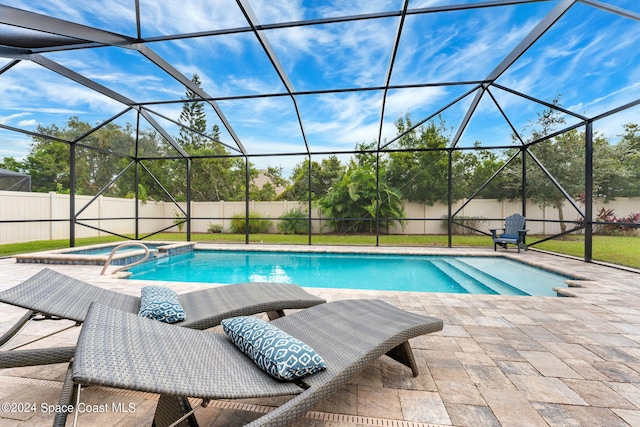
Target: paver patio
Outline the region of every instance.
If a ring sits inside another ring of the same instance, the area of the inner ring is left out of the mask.
[[[387,292],[308,288],[310,292],[330,300],[378,297],[406,310],[442,318],[445,325],[442,332],[410,341],[422,373],[414,379],[409,370],[386,357],[377,361],[336,394],[322,403],[295,425],[302,426],[367,426],[372,425],[407,426],[640,426],[640,274],[532,251],[516,254],[514,248],[503,254],[584,278],[579,288],[570,288],[571,298]],[[54,416],[46,411],[57,402],[66,364],[0,370],[0,426],[28,426],[51,425]],[[83,411],[78,418],[79,425],[127,426],[132,425],[150,425],[157,395],[94,387],[82,390]],[[222,426],[242,425],[289,398],[216,401],[195,413],[201,425]],[[94,284],[134,294],[147,282],[122,280],[99,275],[100,267],[59,265],[49,267]],[[4,290],[21,282],[44,266],[33,264],[18,264],[9,258],[0,260],[0,289]],[[29,339],[71,324],[67,321],[32,322],[9,346],[17,345]],[[489,254],[489,249],[343,248],[336,250],[386,251],[449,254],[458,253]],[[0,315],[0,332],[5,331],[25,310],[1,304]],[[41,346],[74,345],[79,328],[68,331],[37,344]],[[164,283],[181,292],[198,288],[202,284]],[[19,405],[33,404],[28,411]],[[313,250],[336,249],[313,246]]]

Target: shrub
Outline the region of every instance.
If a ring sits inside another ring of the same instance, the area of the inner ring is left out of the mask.
[[[249,234],[263,233],[267,233],[273,221],[261,218],[260,214],[255,212],[249,212]],[[237,214],[232,216],[231,223],[231,231],[234,233],[245,233],[246,219],[244,214]]]
[[[326,223],[338,233],[356,233],[360,232],[369,233],[375,232],[378,225],[381,232],[388,232],[389,228],[396,224],[404,229],[406,222],[403,201],[399,192],[388,185],[385,179],[381,179],[376,185],[376,176],[368,166],[352,164],[342,176],[329,189],[325,195],[318,200],[318,204],[322,209],[325,216],[329,218]],[[376,219],[376,214],[380,219],[378,224]],[[381,172],[381,176],[385,175]]]
[[[631,235],[640,228],[631,224],[640,224],[640,213],[632,213],[624,218],[618,218],[615,214],[613,209],[606,209],[603,207],[598,212],[596,216],[597,221],[601,222],[616,223],[620,224],[596,224],[593,230],[594,234],[607,235],[613,236],[618,235]]]
[[[209,223],[207,229],[208,232],[211,233],[221,233],[223,230],[223,226],[219,224]]]
[[[174,211],[174,218],[173,222],[177,227],[179,232],[182,232],[186,219],[185,215],[176,211]]]
[[[478,230],[479,230],[486,226],[487,219],[483,217],[473,217],[457,216],[453,218],[452,230],[452,234],[459,235],[465,235],[478,234]],[[441,226],[444,230],[448,230],[448,217],[443,215],[442,219]]]
[[[286,212],[279,217],[280,220],[277,225],[279,231],[283,234],[308,234],[309,228],[308,216],[307,212],[300,208],[295,208]]]

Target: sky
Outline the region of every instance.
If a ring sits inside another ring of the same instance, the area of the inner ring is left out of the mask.
[[[344,92],[296,95],[295,100],[288,96],[268,96],[252,99],[224,99],[217,103],[244,147],[251,154],[300,153],[290,157],[255,157],[250,160],[259,167],[282,166],[286,172],[302,160],[307,149],[318,153],[353,150],[356,144],[391,140],[396,134],[395,121],[408,113],[416,123],[449,106],[439,114],[452,138],[472,103],[475,92],[463,97],[475,85],[450,85],[455,82],[473,82],[486,79],[553,9],[567,0],[552,0],[524,4],[422,14],[407,15],[394,57],[394,45],[401,18],[395,17],[267,30],[263,32],[292,89],[297,92],[343,89],[363,89]],[[586,117],[592,118],[640,98],[640,3],[636,0],[579,0],[494,82],[547,103],[558,97],[563,107]],[[146,45],[188,78],[197,73],[207,94],[219,98],[287,93],[285,86],[253,32],[152,42]],[[96,125],[123,111],[126,106],[29,61],[23,61],[0,74],[0,124],[34,132],[38,125],[63,127],[71,115]],[[49,52],[41,55],[135,101],[157,103],[148,107],[171,135],[178,136],[178,128],[161,116],[178,120],[182,105],[161,102],[185,98],[185,88],[137,51],[118,47]],[[178,2],[140,1],[141,36],[146,39],[248,26],[247,21],[235,0],[182,0]],[[521,132],[545,109],[543,105],[494,87],[484,95],[460,139],[459,146],[472,146],[477,140],[486,146],[511,145],[512,126]],[[136,38],[136,19],[133,0],[94,2],[74,0],[0,0],[2,4]],[[402,10],[403,0],[248,0],[260,25],[296,21]],[[625,123],[640,123],[639,108],[632,108],[595,123],[595,130],[615,142]],[[0,157],[22,158],[29,153],[31,137],[0,128]],[[408,10],[455,5],[481,3],[476,0],[409,0]],[[364,88],[384,86],[392,59],[391,85],[432,84],[422,88],[391,89],[387,92]],[[206,106],[208,124],[222,127],[221,141],[236,146],[212,108]],[[592,6],[607,5],[625,9],[635,20]],[[130,112],[116,121],[135,124],[136,116]],[[0,56],[0,72],[11,60]],[[9,25],[0,24],[0,32],[16,31]],[[568,125],[580,120],[567,116]]]

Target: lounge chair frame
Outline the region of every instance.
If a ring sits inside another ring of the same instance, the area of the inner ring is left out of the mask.
[[[20,331],[27,323],[38,315],[42,315],[46,319],[66,319],[76,321],[77,326],[82,325],[91,302],[98,302],[128,313],[138,314],[141,298],[98,287],[50,269],[45,268],[24,282],[0,293],[0,302],[17,306],[30,310],[0,338],[0,346],[4,345]],[[302,309],[327,302],[307,292],[297,285],[278,283],[251,282],[225,286],[213,286],[200,290],[177,295],[187,314],[187,319],[176,325],[194,329],[206,329],[216,326],[225,318],[242,315],[251,315],[259,313],[267,313],[270,319],[282,317],[285,309]],[[0,368],[69,362],[74,352],[74,347],[64,347],[51,349],[0,351]]]
[[[92,306],[80,334],[76,351],[65,386],[68,391],[71,383],[78,385],[97,385],[162,394],[155,414],[154,425],[162,427],[178,420],[189,408],[186,396],[208,399],[225,399],[291,395],[296,395],[283,405],[252,422],[250,426],[282,426],[290,424],[310,410],[319,402],[335,392],[372,362],[386,354],[408,365],[416,376],[418,371],[409,343],[410,338],[442,330],[443,324],[440,319],[409,313],[380,300],[356,300],[334,301],[306,309],[272,321],[276,326],[313,347],[325,360],[328,369],[293,383],[278,381],[262,371],[221,333],[185,329],[138,317],[96,303]],[[74,392],[61,396],[60,404],[70,404]],[[66,414],[61,413],[56,420],[56,425],[64,425]],[[189,425],[196,421],[191,417]]]

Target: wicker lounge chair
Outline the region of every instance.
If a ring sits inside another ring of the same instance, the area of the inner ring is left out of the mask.
[[[50,269],[45,268],[21,284],[0,293],[0,302],[25,308],[29,310],[15,325],[0,338],[0,346],[5,345],[29,320],[41,314],[46,318],[59,318],[73,320],[79,325],[83,322],[90,305],[94,301],[131,313],[137,314],[140,308],[140,298],[94,286]],[[271,319],[284,315],[283,309],[301,309],[323,303],[326,301],[310,294],[297,285],[287,284],[253,282],[226,286],[213,287],[179,295],[180,303],[187,313],[187,318],[177,325],[194,329],[205,329],[218,325],[223,318],[267,312]],[[68,362],[74,353],[74,347],[52,349],[4,351],[0,352],[0,368]]]
[[[418,371],[408,339],[442,330],[442,320],[406,312],[379,300],[363,300],[332,302],[305,309],[275,320],[270,323],[309,345],[322,356],[327,366],[326,370],[293,382],[277,381],[261,370],[221,333],[191,330],[145,319],[98,304],[93,304],[81,331],[75,356],[70,366],[60,404],[69,404],[82,385],[99,385],[161,394],[154,420],[158,427],[174,422],[190,407],[186,396],[208,399],[224,399],[295,395],[291,400],[250,424],[254,426],[280,426],[289,424],[310,410],[317,403],[336,391],[373,361],[386,354],[409,367],[417,377]],[[67,414],[59,413],[53,425],[64,425]],[[188,422],[196,422],[195,417],[191,415]]]

